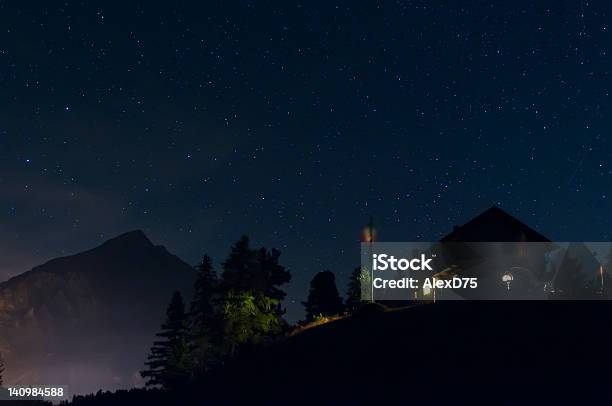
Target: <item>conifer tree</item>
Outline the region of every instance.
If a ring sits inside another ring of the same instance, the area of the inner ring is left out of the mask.
[[[214,297],[217,286],[217,275],[213,268],[211,256],[204,255],[201,263],[197,266],[198,274],[194,286],[194,295],[190,307],[190,316],[192,324],[197,328],[203,328],[208,324],[213,316],[214,310]]]
[[[146,386],[159,386],[165,389],[174,389],[186,382],[190,365],[189,364],[189,355],[187,339],[186,319],[184,303],[180,292],[176,291],[173,295],[170,303],[167,309],[166,320],[162,325],[162,330],[156,336],[161,339],[154,342],[149,354],[148,360],[145,364],[148,369],[141,372],[141,376],[146,379]]]
[[[222,290],[227,291],[231,290],[238,291],[254,291],[259,290],[264,287],[263,282],[256,271],[257,266],[256,253],[249,246],[250,242],[247,236],[243,236],[231,247],[229,256],[222,265],[223,269],[221,285]]]
[[[4,366],[4,362],[1,352],[0,355],[0,387],[2,387],[3,383],[3,374],[5,369]]]
[[[348,287],[347,291],[346,308],[349,312],[355,311],[362,303],[362,267],[356,267],[353,271],[350,278]]]
[[[306,312],[306,321],[311,321],[320,316],[330,316],[342,313],[344,309],[342,301],[335,283],[335,275],[330,270],[317,273],[310,283],[310,289],[307,301],[303,302]]]
[[[201,263],[197,266],[198,272],[197,278],[194,287],[194,295],[190,307],[189,315],[190,319],[189,333],[190,349],[195,367],[199,372],[206,369],[207,365],[214,361],[215,351],[215,340],[218,339],[216,330],[217,324],[215,309],[215,297],[218,283],[216,274],[213,268],[211,256],[204,255]]]
[[[259,249],[257,257],[259,272],[262,272],[265,283],[265,288],[263,292],[266,296],[280,302],[282,300],[286,297],[286,293],[278,287],[286,283],[287,283],[291,280],[291,276],[284,266],[279,264],[279,260],[281,253],[278,249],[273,248],[269,251],[262,247]]]
[[[249,343],[256,344],[261,342],[280,333],[285,325],[282,315],[284,311],[281,306],[281,300],[287,295],[278,287],[290,281],[290,273],[279,263],[280,251],[273,249],[269,252],[266,248],[251,249],[248,237],[244,236],[233,245],[226,261],[222,264],[223,270],[220,286],[220,307],[224,350],[226,354],[232,355],[238,346]]]
[[[555,289],[555,293],[554,298],[559,299],[583,299],[588,297],[590,292],[586,288],[587,282],[585,276],[582,271],[579,261],[568,253],[566,252],[557,271],[554,283]]]
[[[224,340],[225,350],[228,355],[233,355],[238,347],[245,344],[261,344],[267,339],[282,331],[283,323],[282,319],[276,314],[275,310],[279,302],[272,298],[262,295],[255,296],[249,292],[239,292],[231,290],[227,294],[225,298],[223,310],[224,330]]]
[[[256,295],[262,294],[266,296],[279,301],[283,299],[287,294],[278,287],[290,281],[291,277],[289,272],[283,266],[279,264],[280,251],[273,249],[269,251],[263,247],[259,249],[251,249],[248,237],[242,236],[240,240],[232,246],[230,253],[226,261],[222,264],[223,268],[222,280],[221,285],[224,290],[233,290],[239,292],[250,292]]]

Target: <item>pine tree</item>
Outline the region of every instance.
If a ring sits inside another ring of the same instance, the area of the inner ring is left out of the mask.
[[[2,387],[3,383],[3,374],[5,369],[4,366],[4,362],[1,352],[0,355],[0,387]]]
[[[279,263],[280,251],[273,249],[269,252],[266,248],[254,249],[250,248],[248,237],[243,236],[231,249],[227,260],[222,264],[223,270],[220,286],[220,304],[222,319],[220,329],[223,335],[224,352],[230,355],[234,353],[237,347],[248,343],[257,344],[280,333],[286,324],[282,318],[284,311],[281,306],[281,300],[287,295],[278,287],[290,281],[290,273]]]
[[[283,266],[278,263],[281,252],[273,248],[270,252],[263,247],[257,250],[251,249],[248,237],[242,236],[240,240],[232,246],[228,259],[222,264],[223,268],[222,280],[221,285],[224,290],[233,290],[239,292],[251,292],[255,295],[262,294],[279,301],[283,299],[287,294],[277,287],[289,282],[291,278],[290,273]]]
[[[289,282],[291,280],[291,276],[284,266],[279,264],[280,251],[274,248],[269,251],[262,247],[259,249],[257,257],[259,272],[263,273],[263,278],[265,282],[265,287],[263,292],[266,296],[271,298],[280,302],[282,300],[286,297],[286,293],[277,287]]]
[[[606,255],[607,262],[605,266],[606,271],[612,272],[612,243],[610,243],[610,245],[608,249],[608,253]]]
[[[229,291],[225,298],[223,310],[224,330],[224,344],[228,355],[233,355],[238,347],[245,344],[260,344],[270,337],[281,332],[283,327],[283,322],[274,311],[279,301],[264,295],[259,295],[255,296],[249,292],[243,292]]]
[[[196,281],[194,285],[194,295],[190,307],[190,316],[192,324],[197,328],[201,328],[205,327],[213,316],[214,310],[214,296],[218,281],[217,276],[213,268],[211,256],[204,255],[202,261],[197,267],[198,273]]]
[[[612,290],[609,283],[611,280],[610,273],[612,273],[612,242],[609,247],[608,252],[606,256],[607,261],[603,268],[603,280],[602,293],[604,297],[608,298],[612,298]]]
[[[586,288],[587,282],[581,268],[579,261],[566,252],[560,264],[554,281],[555,291],[554,299],[583,299],[588,297],[590,292]]]
[[[355,311],[362,303],[362,267],[356,267],[353,271],[350,278],[348,287],[347,291],[346,308],[349,312]]]
[[[214,344],[216,337],[215,296],[218,282],[216,274],[213,268],[211,256],[204,255],[201,263],[197,266],[198,274],[194,287],[194,295],[190,307],[189,318],[190,316],[190,329],[189,334],[190,350],[196,369],[200,372],[206,369],[207,365],[214,362],[215,351]]]
[[[162,327],[162,331],[156,335],[162,340],[155,341],[150,351],[146,365],[148,369],[141,372],[141,376],[147,380],[146,386],[159,386],[165,389],[174,389],[186,382],[189,368],[189,355],[187,339],[185,307],[181,294],[177,291],[173,295],[170,303],[167,309],[166,320]]]
[[[260,275],[256,272],[257,264],[256,253],[249,246],[250,242],[247,236],[242,236],[240,240],[231,247],[229,256],[222,265],[223,269],[221,285],[222,289],[226,291],[232,290],[239,291],[252,291],[264,289],[262,278],[258,278]]]
[[[307,301],[303,302],[306,312],[306,321],[312,321],[318,316],[327,316],[336,315],[342,313],[344,309],[342,301],[335,283],[335,275],[330,270],[317,273],[310,283],[310,289]]]

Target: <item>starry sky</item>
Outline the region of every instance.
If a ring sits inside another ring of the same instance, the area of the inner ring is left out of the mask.
[[[608,241],[612,236],[612,142],[612,48],[610,2],[558,1],[521,2],[517,1],[293,2],[87,2],[0,2],[0,281],[51,258],[90,248],[120,233],[136,228],[192,264],[206,251],[219,263],[242,233],[250,236],[255,244],[278,248],[293,275],[287,302],[290,320],[301,317],[308,282],[317,271],[332,269],[343,291],[351,269],[358,265],[360,232],[372,215],[381,241],[435,240],[495,203],[555,241]]]

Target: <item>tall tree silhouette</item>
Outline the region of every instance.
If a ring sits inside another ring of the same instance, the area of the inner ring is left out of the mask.
[[[263,287],[261,279],[256,271],[257,265],[256,255],[255,251],[250,248],[249,244],[249,240],[247,236],[242,236],[231,248],[228,257],[222,265],[223,269],[221,285],[222,289],[226,290],[243,291],[254,291]]]
[[[361,288],[362,280],[362,275],[363,271],[361,267],[356,267],[353,271],[349,280],[348,288],[347,290],[346,309],[351,312],[357,309],[362,303],[362,286]]]
[[[5,370],[3,357],[1,353],[0,354],[0,387],[2,387],[3,383],[3,376],[4,370]]]
[[[559,299],[583,299],[592,296],[590,289],[587,288],[587,282],[579,261],[567,252],[566,252],[560,264],[554,281],[555,291],[554,298]]]
[[[595,289],[599,292],[601,296],[608,299],[612,298],[612,291],[610,288],[611,277],[610,276],[610,272],[612,272],[612,243],[611,243],[605,256],[606,262],[605,264],[601,266],[598,272],[595,283],[596,287]]]
[[[281,252],[273,248],[270,252],[263,247],[257,250],[250,248],[250,243],[247,236],[242,236],[240,240],[232,246],[229,256],[223,264],[223,272],[221,285],[226,290],[232,290],[240,292],[251,292],[256,295],[261,294],[280,301],[287,295],[281,290],[279,286],[289,282],[291,278],[290,274],[283,266],[278,263]]]
[[[612,272],[612,243],[610,243],[610,245],[608,249],[608,251],[605,257],[607,261],[605,265],[605,270],[611,272]]]
[[[162,331],[155,335],[162,340],[155,341],[150,351],[146,365],[148,369],[141,372],[141,376],[146,379],[146,386],[160,386],[165,389],[173,389],[184,384],[186,382],[189,369],[189,355],[187,339],[186,318],[184,303],[180,292],[176,291],[173,295],[170,303],[167,309],[166,320],[162,327]]]
[[[190,307],[190,314],[194,323],[199,324],[206,324],[209,318],[212,317],[214,308],[213,301],[213,296],[217,287],[218,282],[216,273],[213,268],[211,256],[204,255],[201,262],[196,268],[198,272],[196,280],[194,284],[194,295]]]
[[[256,249],[251,249],[248,237],[244,236],[232,246],[229,256],[222,265],[223,269],[222,277],[220,282],[221,308],[225,349],[226,353],[233,354],[238,346],[248,343],[257,343],[280,332],[285,324],[282,318],[283,311],[280,302],[287,295],[279,287],[291,280],[290,273],[279,263],[280,251],[273,249],[269,251],[264,248]]]
[[[333,272],[328,270],[317,273],[310,283],[310,289],[307,301],[303,302],[306,312],[306,321],[313,321],[318,315],[327,316],[335,315],[343,312],[343,303],[337,289]]]
[[[225,298],[223,310],[224,330],[223,340],[226,353],[231,356],[235,354],[237,348],[243,345],[248,344],[255,345],[260,344],[271,337],[281,332],[285,322],[278,315],[275,310],[279,304],[277,300],[260,294],[256,296],[249,292],[243,292],[229,291]]]
[[[189,332],[190,349],[195,369],[199,372],[206,369],[206,365],[213,362],[214,354],[214,344],[216,337],[215,296],[218,282],[216,274],[213,268],[211,256],[204,255],[201,263],[197,266],[198,274],[194,286],[194,293],[192,301],[190,305],[189,317],[190,321]]]
[[[257,257],[259,270],[264,276],[266,288],[265,286],[264,294],[269,297],[278,301],[283,300],[286,296],[286,292],[283,291],[278,287],[291,281],[291,277],[290,272],[283,266],[279,264],[279,260],[281,252],[273,247],[270,251],[262,247],[258,251]]]

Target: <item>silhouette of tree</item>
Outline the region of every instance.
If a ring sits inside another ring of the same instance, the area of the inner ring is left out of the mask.
[[[224,290],[233,290],[239,292],[251,292],[256,295],[261,294],[280,301],[287,295],[277,287],[289,282],[291,278],[290,273],[278,262],[281,252],[275,249],[269,251],[262,247],[258,250],[251,249],[249,245],[249,240],[247,236],[242,236],[240,240],[232,246],[230,253],[226,261],[222,264],[223,268],[222,280],[221,285]]]
[[[605,269],[608,271],[612,271],[612,244],[611,242],[608,251],[608,252],[605,257],[607,260],[607,264],[606,262]]]
[[[361,267],[356,267],[353,271],[349,280],[348,288],[347,290],[346,309],[351,312],[356,310],[363,304],[362,297],[362,287],[363,271]]]
[[[248,291],[254,291],[258,288],[262,289],[262,281],[255,278],[259,276],[256,271],[257,265],[256,252],[250,248],[248,236],[243,236],[231,247],[229,256],[222,265],[223,269],[221,285],[223,290]]]
[[[263,275],[265,282],[265,289],[263,293],[268,297],[276,300],[280,303],[286,296],[286,293],[279,288],[279,286],[290,282],[291,278],[290,272],[283,266],[279,264],[279,260],[281,253],[278,249],[273,248],[269,251],[262,247],[259,249],[257,257],[259,270]],[[281,310],[279,306],[278,310]]]
[[[612,242],[609,247],[608,252],[605,257],[607,261],[605,265],[603,265],[603,275],[601,275],[601,268],[598,277],[600,281],[599,287],[601,295],[606,298],[612,298],[612,291],[610,287],[609,283],[611,279],[610,276],[610,272],[612,272]]]
[[[592,292],[588,288],[586,279],[581,269],[579,261],[566,252],[560,264],[554,282],[555,290],[554,299],[573,299],[588,298]]]
[[[160,386],[165,389],[174,389],[182,385],[186,382],[189,369],[189,351],[187,340],[186,317],[184,303],[180,292],[176,291],[173,295],[170,303],[167,309],[166,320],[162,327],[162,331],[156,335],[162,340],[155,341],[150,351],[146,365],[148,369],[141,372],[141,376],[146,379],[146,386]]]
[[[213,316],[214,310],[213,297],[218,283],[217,276],[213,268],[211,256],[204,255],[201,263],[197,266],[198,274],[194,286],[194,294],[190,306],[190,315],[192,324],[198,327],[206,326]]]
[[[317,273],[310,283],[310,289],[307,301],[302,302],[306,310],[306,321],[313,321],[318,315],[327,316],[336,315],[343,312],[344,307],[335,282],[335,276],[332,271],[327,270],[322,272]]]
[[[190,343],[190,350],[194,366],[197,373],[204,371],[208,364],[214,363],[215,320],[216,316],[215,311],[215,298],[218,282],[216,274],[213,268],[211,256],[204,255],[201,263],[197,266],[198,274],[194,286],[194,295],[190,307],[189,317],[190,321],[189,339]]]
[[[224,351],[230,355],[236,351],[236,347],[248,343],[261,343],[265,338],[277,335],[286,324],[282,318],[284,311],[281,306],[280,301],[287,295],[278,287],[290,281],[290,273],[279,263],[280,251],[273,249],[269,251],[264,248],[256,250],[250,248],[248,237],[244,236],[233,245],[226,261],[222,264],[223,270],[220,286],[220,299],[221,317]]]
[[[268,338],[281,332],[285,322],[274,312],[279,301],[261,294],[255,296],[249,292],[243,292],[229,291],[226,296],[224,303],[223,313],[224,325],[224,342],[228,355],[234,355],[238,347],[245,344],[260,344]]]
[[[3,384],[3,374],[5,369],[4,364],[4,360],[2,355],[0,352],[0,388]]]

